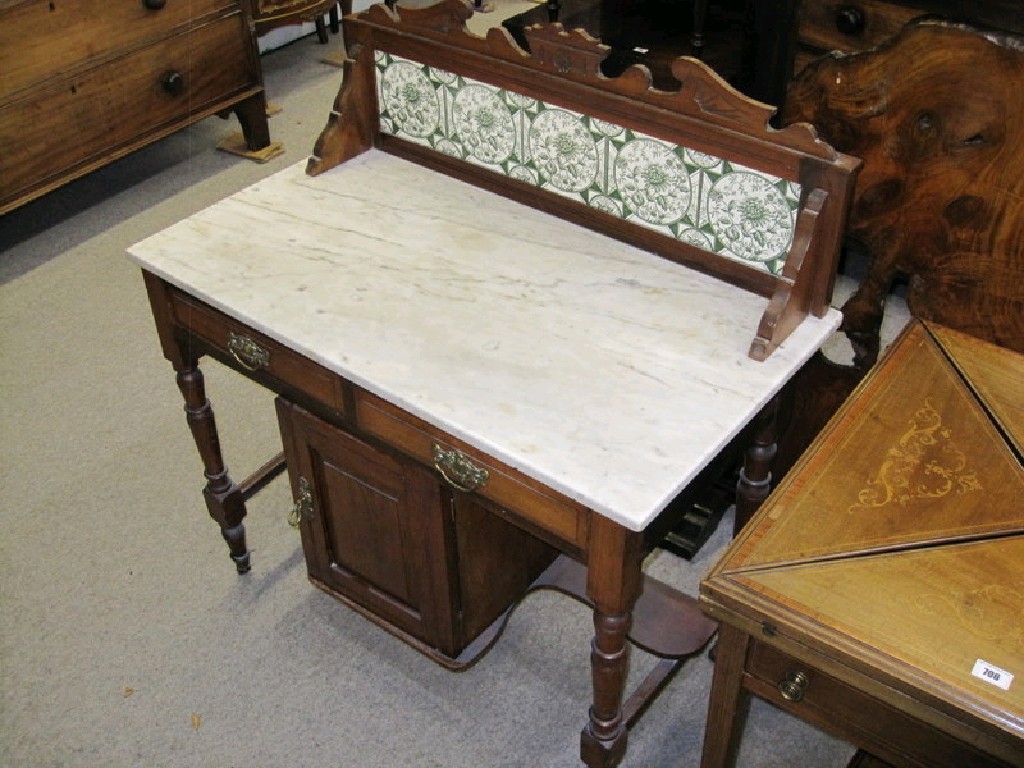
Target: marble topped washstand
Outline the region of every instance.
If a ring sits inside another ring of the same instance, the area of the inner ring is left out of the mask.
[[[319,177],[309,178],[297,165],[245,190],[134,246],[129,253],[143,268],[371,392],[631,530],[643,531],[674,496],[746,425],[837,326],[839,313],[806,320],[790,340],[762,363],[747,357],[750,336],[764,309],[764,298],[612,239],[388,155],[373,151]]]
[[[165,354],[174,365],[207,476],[206,499],[241,571],[250,567],[244,532],[245,498],[261,486],[262,477],[236,485],[227,474],[198,363],[199,354],[210,354],[348,430],[390,443],[429,467],[429,447],[382,431],[381,421],[396,419],[491,471],[488,486],[476,492],[499,504],[502,516],[572,557],[559,560],[536,583],[572,593],[595,607],[595,703],[630,723],[683,657],[700,649],[714,630],[689,596],[677,595],[641,575],[650,530],[662,525],[668,504],[755,415],[838,325],[839,313],[808,319],[763,363],[748,357],[749,338],[764,308],[764,298],[639,249],[387,154],[371,151],[315,178],[292,166],[132,247],[130,256],[144,269]],[[620,705],[627,660],[616,639],[625,631],[640,646],[669,657],[643,695]],[[612,765],[626,747],[622,737],[615,752],[583,751],[590,765]],[[252,340],[270,356],[261,361],[243,343]],[[471,656],[494,639],[486,634],[465,652]]]
[[[466,31],[469,4],[446,0],[424,9],[374,7],[344,20],[349,56],[341,89],[306,170],[293,166],[131,248],[144,273],[163,350],[175,369],[207,477],[206,501],[241,572],[250,566],[244,531],[245,501],[272,469],[235,486],[223,462],[198,360],[211,354],[274,391],[309,579],[443,664],[465,667],[494,641],[508,611],[531,586],[559,588],[594,608],[593,697],[581,738],[581,758],[592,768],[616,766],[625,753],[629,728],[680,662],[705,646],[715,628],[690,598],[644,577],[642,559],[675,520],[694,480],[733,460],[736,445],[751,441],[737,493],[738,513],[748,513],[768,493],[773,397],[838,325],[839,315],[828,306],[846,203],[858,163],[818,140],[810,126],[769,127],[770,108],[743,98],[697,60],[677,60],[678,93],[658,92],[642,70],[607,80],[597,70],[608,49],[590,36],[553,25],[528,29],[529,54],[496,28],[483,39]],[[624,703],[630,641],[665,659]]]

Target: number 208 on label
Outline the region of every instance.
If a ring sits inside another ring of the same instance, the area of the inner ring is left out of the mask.
[[[1011,684],[1014,678],[1013,674],[999,667],[978,658],[972,670],[972,675],[1003,690],[1009,690]]]

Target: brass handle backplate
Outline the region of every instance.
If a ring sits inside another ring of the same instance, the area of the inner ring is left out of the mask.
[[[483,486],[489,478],[489,474],[487,470],[473,464],[467,456],[459,451],[454,449],[447,450],[435,443],[433,447],[433,454],[434,466],[448,484],[457,490],[467,492],[471,492]]]
[[[227,349],[242,366],[251,371],[256,371],[267,367],[270,362],[270,353],[250,337],[230,332]]]
[[[803,698],[810,681],[808,677],[804,672],[798,671],[791,671],[787,673],[786,678],[779,682],[778,689],[783,698],[788,701],[795,703],[800,702]]]
[[[314,517],[312,491],[310,483],[303,477],[299,477],[299,497],[295,501],[292,509],[288,516],[287,521],[290,526],[297,529],[303,519],[312,520]]]

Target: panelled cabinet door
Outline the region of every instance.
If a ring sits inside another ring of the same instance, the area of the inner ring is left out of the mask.
[[[384,624],[451,654],[453,650],[453,613],[449,587],[449,548],[446,544],[445,497],[437,479],[424,468],[381,451],[280,398],[277,407],[296,507],[292,515],[298,519],[309,576],[316,585],[356,606]]]

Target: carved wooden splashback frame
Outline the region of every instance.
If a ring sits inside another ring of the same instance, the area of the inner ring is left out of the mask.
[[[700,61],[680,56],[671,68],[681,87],[673,92],[653,89],[649,71],[636,65],[615,79],[601,75],[600,64],[610,49],[581,30],[565,31],[560,24],[533,25],[525,31],[530,51],[519,48],[504,28],[492,28],[484,38],[468,31],[465,24],[472,13],[471,5],[460,0],[446,0],[422,9],[378,6],[344,19],[348,56],[344,66],[344,79],[327,124],[317,142],[306,170],[314,176],[373,147],[408,159],[721,278],[769,299],[751,345],[750,356],[763,361],[809,313],[822,317],[828,308],[849,196],[859,162],[819,140],[810,125],[795,125],[778,131],[768,125],[774,109],[739,94]],[[791,183],[800,194],[787,255],[777,275],[757,264],[726,257],[621,216],[611,214],[558,193],[488,169],[381,129],[377,60],[381,53],[601,121],[669,145],[702,153]]]

